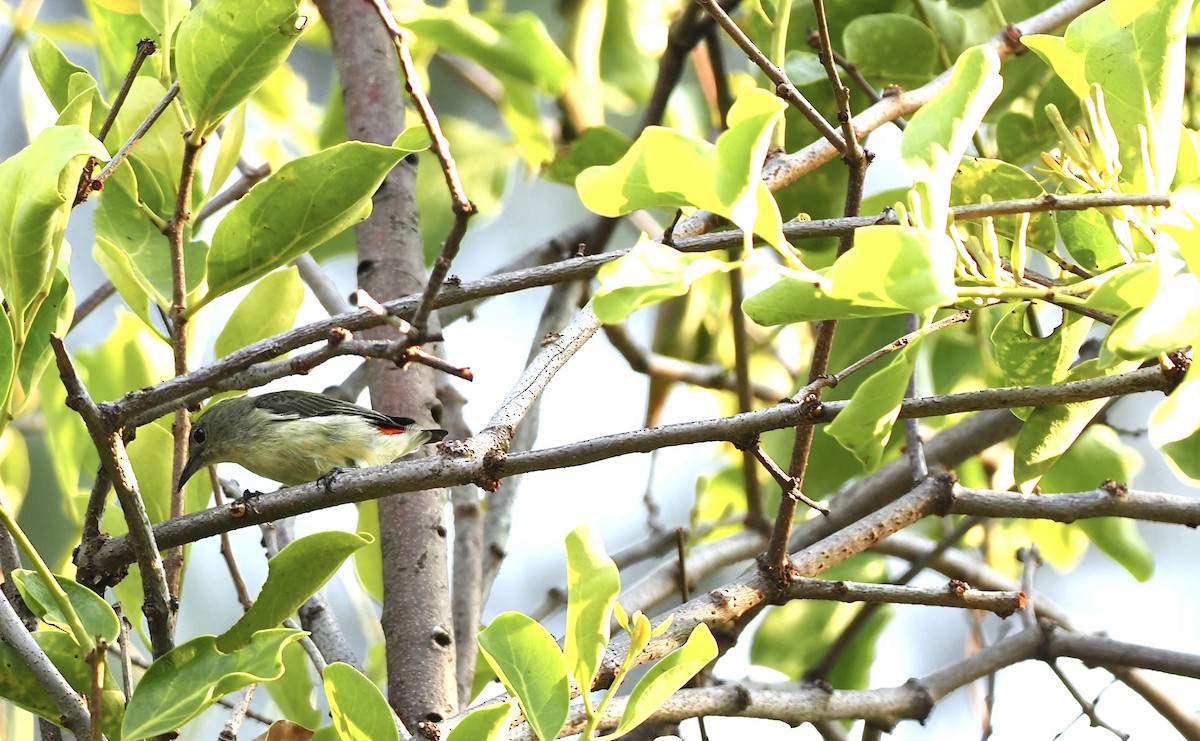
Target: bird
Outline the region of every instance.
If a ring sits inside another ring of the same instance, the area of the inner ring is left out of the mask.
[[[448,433],[443,429],[418,427],[412,418],[391,416],[323,394],[294,390],[225,399],[215,404],[194,423],[189,439],[188,458],[180,478],[179,489],[201,468],[223,462],[236,463],[256,474],[289,486],[315,481],[342,468],[381,465],[410,454],[424,444],[441,441]]]

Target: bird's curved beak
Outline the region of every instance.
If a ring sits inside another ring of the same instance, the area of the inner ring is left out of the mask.
[[[177,491],[182,489],[190,478],[201,469],[205,467],[204,462],[197,456],[193,454],[187,461],[181,473]]]

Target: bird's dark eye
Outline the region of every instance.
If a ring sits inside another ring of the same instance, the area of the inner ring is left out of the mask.
[[[199,426],[192,431],[192,438],[195,443],[200,444],[204,444],[206,440],[207,434],[205,427]]]

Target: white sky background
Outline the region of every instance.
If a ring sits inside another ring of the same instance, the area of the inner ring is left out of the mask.
[[[642,498],[651,458],[641,455],[523,476],[507,557],[484,619],[506,610],[532,610],[565,575],[562,539],[576,526],[589,522],[599,527],[611,552],[636,541],[647,532]],[[1141,585],[1108,558],[1094,551],[1075,572],[1059,575],[1047,566],[1038,573],[1037,589],[1065,608],[1080,629],[1105,630],[1112,638],[1200,653],[1200,606],[1193,563],[1198,533],[1177,526],[1138,524],[1157,556],[1156,575]],[[546,392],[537,447],[543,448],[641,427],[647,382],[632,372],[601,335],[596,337],[559,373]],[[521,372],[548,288],[489,300],[479,308],[477,321],[456,323],[446,329],[446,351],[451,362],[472,367],[476,382],[460,386],[470,401],[465,411],[472,429],[481,429]],[[567,188],[514,178],[500,221],[474,220],[453,272],[466,280],[478,278],[585,214]],[[934,671],[964,656],[969,631],[965,613],[947,608],[900,606],[878,645],[871,687],[893,686]],[[1047,666],[1031,661],[999,673],[993,739],[1052,738],[1069,725],[1079,709]],[[241,614],[213,538],[193,545],[179,627],[179,639],[222,630]],[[724,450],[715,444],[663,450],[657,463],[654,490],[666,526],[686,525],[696,477],[716,472]],[[978,739],[980,728],[962,689],[937,705],[927,723],[902,722],[894,739]],[[1107,691],[1098,709],[1103,720],[1139,739],[1174,738],[1175,732],[1139,698],[1118,684]],[[791,729],[773,721],[708,719],[708,730],[714,739],[753,734],[764,740],[819,738],[811,728]],[[70,223],[77,298],[85,297],[103,278],[90,259],[89,214],[81,210]],[[707,418],[719,413],[710,393],[677,388],[662,415],[665,423]],[[869,191],[901,184],[902,176],[887,160],[898,144],[892,128],[870,138],[868,148],[880,155],[869,172]],[[252,593],[266,576],[257,529],[232,534]],[[1141,438],[1131,441],[1148,456],[1137,487],[1176,493],[1187,492]],[[346,603],[356,592],[353,574],[345,569],[329,586],[331,599],[348,629],[375,607]],[[271,386],[319,390],[342,379],[354,362],[345,360]],[[329,528],[354,529],[356,511],[348,506],[300,517],[299,533]],[[719,664],[718,675],[733,681],[749,672],[756,679],[780,678],[772,672],[748,667],[748,639]],[[1061,664],[1089,700],[1108,684],[1108,674],[1065,659]],[[1196,681],[1155,674],[1154,681],[1188,710],[1200,710]],[[116,300],[110,300],[79,330],[74,343],[98,343],[115,316]],[[23,130],[15,105],[0,111],[0,127],[5,157],[22,145],[13,137]],[[1150,401],[1121,403],[1117,418],[1125,428],[1143,428]],[[353,288],[354,259],[341,258],[326,266],[344,295]],[[1080,719],[1061,737],[1073,741],[1112,736]],[[222,472],[250,489],[269,490],[272,484],[227,465]],[[195,723],[183,738],[212,737],[225,715],[210,711],[208,728]],[[0,79],[0,94],[17,101],[15,63]],[[630,328],[644,342],[649,333],[649,312],[632,318]],[[325,315],[310,295],[298,321],[307,322]],[[243,291],[218,303],[212,316],[232,310]],[[271,715],[267,692],[259,691],[254,707]],[[618,232],[614,248],[633,244],[628,232]],[[246,738],[260,732],[256,723],[247,720]],[[556,635],[562,632],[561,616],[548,626]],[[355,641],[361,657],[365,639],[377,639],[377,633]],[[942,583],[940,577],[925,575],[925,584]],[[1008,630],[1020,629],[1015,616],[1007,621]],[[989,637],[1001,622],[991,617]],[[690,723],[684,735],[698,739]]]

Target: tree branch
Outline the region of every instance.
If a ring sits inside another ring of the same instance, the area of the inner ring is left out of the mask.
[[[789,403],[731,417],[668,425],[595,438],[563,446],[510,455],[498,462],[479,441],[484,433],[498,438],[495,425],[466,441],[454,441],[440,445],[449,455],[345,472],[328,487],[314,482],[255,497],[251,512],[214,508],[174,518],[156,526],[155,532],[162,543],[175,546],[225,531],[318,509],[418,489],[474,483],[490,486],[503,477],[532,471],[577,466],[627,454],[649,452],[659,448],[704,442],[741,440],[772,429],[829,422],[844,408],[847,402],[829,402],[813,416],[803,406]],[[1004,388],[907,400],[901,407],[900,418],[934,416],[987,409],[1066,403],[1167,388],[1170,381],[1159,368],[1153,367],[1113,376],[1046,386]],[[512,420],[519,419],[517,406],[525,410],[548,377],[536,378],[552,371],[549,364],[536,369],[531,366],[510,397],[514,407],[503,406],[496,416]],[[96,554],[96,568],[115,568],[129,560],[130,552],[123,536],[106,543]],[[591,327],[591,320],[583,313],[574,322],[578,331]],[[856,505],[845,510],[857,514],[863,507],[872,512],[878,504],[866,499],[862,508]],[[831,512],[829,527],[843,510],[841,506]],[[908,481],[907,461],[900,475]],[[558,356],[558,342],[550,355]]]

